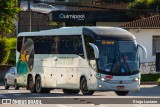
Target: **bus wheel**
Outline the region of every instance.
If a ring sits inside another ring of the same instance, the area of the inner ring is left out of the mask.
[[[35,86],[33,82],[33,78],[31,76],[29,79],[29,89],[31,93],[36,93]]]
[[[39,75],[36,79],[36,92],[39,93],[43,93],[43,90],[41,84],[41,77]]]
[[[19,87],[17,83],[17,80],[15,80],[14,85],[15,90],[19,90]]]
[[[88,91],[87,82],[86,78],[82,78],[80,83],[80,87],[81,91],[83,94],[84,95],[92,95],[94,92],[95,91],[89,90]]]
[[[115,93],[119,96],[125,96],[130,92],[126,91],[115,91]]]

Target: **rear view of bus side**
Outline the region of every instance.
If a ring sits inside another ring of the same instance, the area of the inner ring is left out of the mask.
[[[123,29],[114,27],[61,27],[63,28],[42,31],[36,32],[25,32],[18,35],[16,56],[18,77],[17,80],[18,85],[25,87],[30,90],[31,93],[49,93],[53,89],[63,89],[63,92],[69,94],[77,94],[81,91],[84,95],[92,95],[96,91],[115,91],[117,95],[127,95],[129,91],[136,91],[140,90],[140,70],[139,63],[140,65],[138,49],[142,49],[143,54],[145,59],[146,55],[146,51],[145,48],[137,43],[135,37],[129,32]]]

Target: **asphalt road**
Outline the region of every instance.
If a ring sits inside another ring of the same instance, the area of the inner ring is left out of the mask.
[[[77,94],[79,95],[73,95],[63,94],[62,90],[56,90],[56,89],[51,91],[49,94],[45,94],[31,93],[27,90],[25,88],[21,88],[18,90],[14,90],[13,86],[12,88],[11,86],[9,90],[5,90],[3,85],[1,85],[0,88],[0,98],[6,97],[7,98],[19,98],[36,97],[67,97],[65,96],[70,97],[74,97],[72,96],[79,97],[86,97],[82,95],[82,93]],[[160,87],[159,87],[155,85],[141,85],[141,90],[137,92],[131,92],[126,96],[124,97],[160,97]],[[120,97],[118,96],[113,92],[111,91],[107,92],[95,92],[93,96],[92,94],[92,97],[96,96],[96,97],[100,96],[101,97]]]
[[[9,90],[5,90],[3,86],[0,86],[0,99],[4,99],[5,98],[10,99],[15,99],[17,98],[22,99],[29,98],[27,99],[40,98],[47,99],[48,101],[51,100],[50,102],[55,104],[54,105],[52,104],[51,103],[52,107],[90,107],[117,107],[117,104],[111,104],[111,103],[113,99],[113,102],[117,100],[117,101],[121,103],[122,102],[121,106],[120,104],[119,106],[128,107],[160,107],[160,104],[140,104],[136,102],[137,103],[129,103],[130,100],[144,99],[148,98],[152,100],[158,100],[155,98],[158,98],[159,100],[157,101],[160,101],[160,91],[160,87],[159,87],[155,85],[142,85],[141,87],[141,91],[137,92],[131,92],[126,96],[118,96],[113,92],[95,92],[94,95],[90,96],[83,96],[81,92],[77,95],[73,95],[63,94],[62,90],[52,90],[49,94],[45,94],[31,93],[27,90],[25,88],[21,88],[18,90],[13,90],[15,89],[11,87]],[[110,103],[107,104],[103,103],[104,104],[99,103],[98,100],[106,100]],[[0,107],[6,107],[7,105],[2,104]],[[42,105],[37,105],[40,107],[46,106],[44,104]],[[28,106],[26,105],[18,105],[19,106],[24,107]],[[18,107],[16,105],[12,105],[12,107]],[[126,102],[126,104],[124,104],[122,103]],[[48,104],[47,107],[50,107]],[[154,98],[156,99],[151,99]],[[125,99],[122,99],[123,98]]]

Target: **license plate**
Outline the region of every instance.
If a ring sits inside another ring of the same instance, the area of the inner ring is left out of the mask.
[[[117,86],[117,89],[124,89],[126,87],[122,86]]]

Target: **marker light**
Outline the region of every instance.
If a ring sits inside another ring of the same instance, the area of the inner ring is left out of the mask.
[[[109,75],[104,77],[107,79],[112,79],[114,77],[110,75]]]

